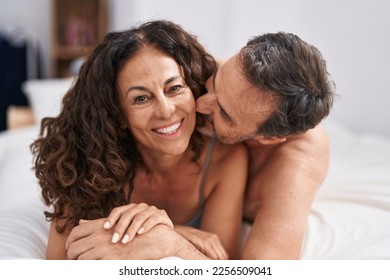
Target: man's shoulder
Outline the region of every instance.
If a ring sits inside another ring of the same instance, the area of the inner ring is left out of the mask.
[[[272,151],[284,148],[293,145],[297,143],[304,143],[306,144],[311,143],[315,143],[320,140],[326,139],[326,135],[324,130],[322,126],[318,126],[309,130],[304,133],[295,135],[285,136],[283,141],[276,141],[272,140],[266,141],[258,141],[255,139],[247,140],[243,142],[248,148],[251,152],[255,152],[262,153],[266,151]]]
[[[261,158],[261,162],[265,162],[270,158],[277,156],[294,154],[309,155],[312,151],[316,151],[320,149],[326,151],[329,145],[327,135],[324,128],[321,124],[310,130],[302,134],[287,137],[285,141],[280,143],[275,144],[265,145],[258,143],[254,141],[249,141],[245,143],[248,148],[250,157],[254,158],[258,158],[257,161]]]
[[[285,144],[290,145],[296,144],[294,145],[300,144],[304,145],[307,147],[311,147],[320,146],[324,145],[328,143],[328,138],[324,127],[320,124],[315,127],[314,128],[307,131],[305,133],[294,136],[289,137],[286,142]]]

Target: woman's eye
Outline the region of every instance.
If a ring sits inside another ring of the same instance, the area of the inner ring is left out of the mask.
[[[134,98],[133,103],[136,104],[143,104],[148,101],[148,97],[146,96],[138,96]]]
[[[185,86],[179,85],[175,85],[169,88],[169,93],[181,93],[183,91],[184,87]]]

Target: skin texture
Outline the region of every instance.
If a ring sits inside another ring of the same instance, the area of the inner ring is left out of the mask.
[[[315,195],[327,172],[329,157],[329,143],[325,132],[321,125],[302,134],[284,137],[268,137],[256,135],[256,129],[268,118],[275,108],[275,102],[269,94],[254,87],[250,84],[240,70],[238,56],[234,56],[221,65],[214,78],[209,80],[207,84],[208,93],[197,100],[197,111],[209,116],[210,123],[201,131],[210,135],[215,133],[221,141],[229,143],[245,142],[249,150],[250,161],[248,182],[245,199],[244,218],[254,223],[244,246],[242,254],[242,259],[298,259],[306,227],[307,218]]]
[[[109,217],[100,222],[94,221],[82,222],[75,228],[68,228],[62,235],[51,226],[47,255],[47,259],[96,259],[125,258],[131,259],[158,258],[165,256],[178,254],[184,258],[238,259],[239,255],[240,230],[247,169],[247,149],[243,144],[233,146],[216,142],[211,159],[202,193],[205,199],[204,213],[199,230],[182,225],[193,218],[199,210],[200,193],[199,189],[206,156],[211,139],[206,139],[200,153],[199,162],[192,161],[193,153],[189,146],[190,139],[195,127],[195,101],[190,89],[186,86],[182,70],[173,58],[152,47],[146,47],[126,63],[118,76],[118,89],[123,110],[126,116],[124,123],[137,140],[137,146],[147,168],[140,168],[135,178],[130,205],[114,208]],[[157,244],[151,241],[161,229],[153,229],[163,225],[167,237],[159,237],[158,248],[145,249],[145,243]],[[182,248],[188,248],[188,252],[184,253],[176,247],[172,251],[164,245],[175,243]],[[166,133],[168,129],[174,133]]]

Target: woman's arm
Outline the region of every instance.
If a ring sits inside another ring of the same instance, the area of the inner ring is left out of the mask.
[[[247,177],[248,161],[248,153],[245,145],[227,145],[221,144],[216,147],[216,154],[213,158],[212,164],[209,171],[208,176],[215,184],[207,198],[205,209],[200,229],[208,232],[215,233],[219,238],[224,247],[228,253],[230,259],[238,259],[240,248],[240,238],[243,210],[243,203]]]
[[[51,260],[66,260],[67,258],[67,251],[65,247],[66,241],[68,237],[71,230],[71,228],[68,228],[62,233],[57,232],[56,228],[56,222],[57,221],[53,220],[50,225],[50,229],[49,234],[46,255],[46,259]]]

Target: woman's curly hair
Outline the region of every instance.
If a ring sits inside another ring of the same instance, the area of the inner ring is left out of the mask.
[[[46,205],[51,207],[51,211],[46,211],[45,216],[49,221],[62,219],[61,226],[57,223],[56,231],[63,232],[67,226],[76,226],[80,219],[94,219],[107,216],[114,207],[129,203],[134,178],[139,167],[144,165],[136,146],[135,140],[130,130],[124,129],[121,125],[126,117],[121,109],[117,87],[118,74],[129,59],[133,57],[143,48],[152,46],[171,56],[184,70],[186,83],[191,89],[195,99],[205,92],[205,81],[215,72],[216,64],[213,58],[202,46],[194,36],[184,31],[180,26],[168,21],[159,20],[148,22],[127,31],[108,33],[103,41],[85,61],[73,86],[64,97],[62,103],[62,110],[57,117],[42,119],[39,138],[30,145],[34,158],[34,170],[42,190],[42,196]],[[190,146],[195,153],[195,160],[199,156],[202,139],[199,133],[195,131],[191,137]],[[130,190],[125,198],[124,185],[129,185]],[[197,115],[197,125],[201,125],[201,119]]]

